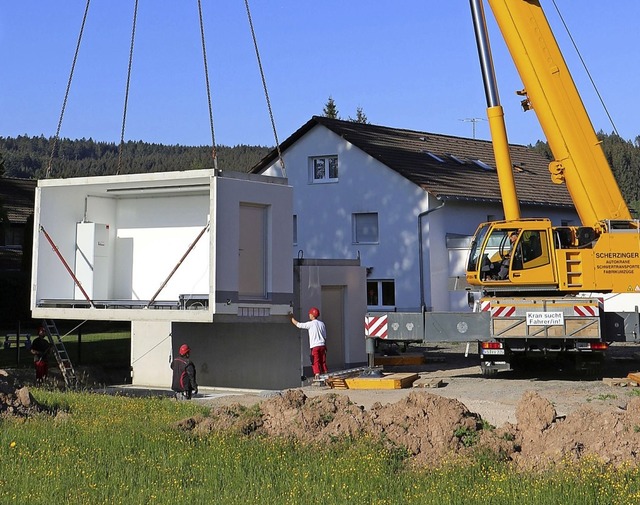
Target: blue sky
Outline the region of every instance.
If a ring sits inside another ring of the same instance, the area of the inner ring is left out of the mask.
[[[371,123],[471,138],[473,125],[468,119],[485,117],[485,101],[467,0],[249,0],[280,142],[315,114],[319,114],[331,94],[343,118],[354,116],[361,106]],[[125,139],[168,144],[207,145],[211,143],[196,0],[140,0]],[[0,3],[0,46],[3,70],[0,82],[0,136],[55,135],[86,0],[5,0]],[[202,0],[217,145],[275,145],[243,0]],[[60,136],[119,142],[122,117],[134,0],[92,0]],[[639,0],[555,0],[577,43],[621,136],[628,140],[640,135],[639,62],[640,4]],[[522,85],[487,7],[496,70],[510,143],[530,144],[544,137],[533,113],[522,113],[515,91]],[[551,0],[542,1],[596,130],[613,130],[566,36]],[[489,139],[488,123],[480,118],[475,124],[477,138]]]

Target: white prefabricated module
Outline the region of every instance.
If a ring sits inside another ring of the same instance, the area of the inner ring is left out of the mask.
[[[142,321],[146,320],[200,322],[212,321],[213,315],[243,317],[285,315],[291,308],[293,287],[291,248],[293,238],[292,215],[292,188],[281,178],[211,170],[40,180],[36,191],[31,309],[34,318]]]

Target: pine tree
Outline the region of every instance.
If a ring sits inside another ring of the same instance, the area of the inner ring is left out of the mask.
[[[356,123],[367,124],[369,123],[368,119],[361,106],[358,106],[356,110],[356,117],[354,118],[349,117],[349,120]]]
[[[324,107],[323,112],[323,116],[333,119],[339,119],[339,113],[334,100],[330,95],[328,100]]]

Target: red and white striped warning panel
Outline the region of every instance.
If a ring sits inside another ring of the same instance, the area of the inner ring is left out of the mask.
[[[480,304],[480,311],[490,311],[491,307],[491,301],[489,300],[482,300]]]
[[[514,314],[516,310],[516,306],[498,306],[492,308],[491,311],[492,317],[510,317]]]
[[[365,334],[367,337],[385,339],[388,335],[388,330],[387,315],[383,315],[381,316],[369,316],[365,317]]]
[[[575,305],[573,308],[574,315],[584,317],[594,317],[599,315],[599,310],[598,306],[592,305]]]

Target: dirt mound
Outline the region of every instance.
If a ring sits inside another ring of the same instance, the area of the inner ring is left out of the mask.
[[[307,397],[302,390],[293,389],[264,401],[255,409],[236,405],[213,408],[207,417],[191,418],[178,422],[177,427],[201,434],[216,430],[247,434],[258,434],[308,442],[328,443],[337,439],[354,438],[365,435],[379,439],[391,446],[406,449],[416,464],[432,464],[450,455],[467,451],[479,438],[479,433],[482,429],[482,421],[477,415],[472,413],[459,401],[421,392],[412,392],[404,399],[394,404],[382,405],[378,403],[368,410],[351,402],[347,397],[332,393],[311,398]]]
[[[457,400],[425,392],[412,392],[398,402],[385,405],[376,403],[368,410],[351,402],[346,396],[329,393],[309,398],[301,390],[293,388],[249,408],[238,404],[213,408],[208,416],[188,418],[178,423],[176,427],[202,434],[214,431],[229,431],[245,435],[257,434],[311,443],[328,443],[337,439],[364,436],[375,437],[389,446],[406,450],[415,466],[434,465],[449,457],[466,456],[480,450],[493,452],[495,456],[512,462],[515,467],[524,470],[541,470],[560,463],[577,462],[586,457],[617,466],[625,463],[640,464],[640,398],[631,400],[625,408],[603,413],[586,406],[564,417],[558,417],[552,404],[536,392],[524,393],[517,406],[516,424],[507,424],[498,430],[491,426]]]
[[[4,370],[0,370],[0,416],[7,416],[29,417],[41,412],[47,412],[47,409],[38,403],[33,397],[27,387],[17,387],[13,378]]]
[[[564,418],[556,418],[555,411],[549,402],[535,393],[527,393],[520,401],[517,412],[517,425],[513,427],[516,445],[520,449],[510,456],[516,465],[524,469],[541,469],[560,462],[577,462],[586,457],[617,466],[626,463],[637,465],[640,461],[640,398],[631,399],[625,409],[605,412],[597,412],[592,408],[584,406]]]

